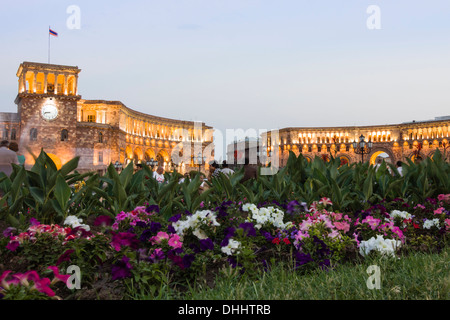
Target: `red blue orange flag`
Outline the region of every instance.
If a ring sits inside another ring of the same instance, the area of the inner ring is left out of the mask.
[[[58,35],[58,33],[54,31],[49,28],[49,34],[54,36],[57,37]]]

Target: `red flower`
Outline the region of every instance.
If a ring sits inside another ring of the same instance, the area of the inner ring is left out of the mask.
[[[284,237],[283,242],[288,245],[288,244],[292,244],[291,243],[288,238],[285,238]]]
[[[273,244],[280,244],[280,239],[278,238],[274,238],[272,241]]]

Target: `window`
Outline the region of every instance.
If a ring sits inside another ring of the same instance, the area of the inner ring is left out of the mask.
[[[16,140],[16,129],[12,129],[11,134],[11,140]]]
[[[61,132],[61,141],[67,141],[68,139],[68,130],[64,129]]]
[[[100,151],[98,153],[98,162],[99,164],[103,164],[103,153],[104,152]]]
[[[95,122],[96,120],[96,116],[91,114],[92,115],[88,115],[87,117],[87,121],[90,122]]]
[[[37,130],[36,128],[32,128],[30,131],[30,140],[32,141],[36,141],[37,139]]]
[[[98,141],[99,143],[103,143],[103,136],[102,132],[99,132],[98,137]]]
[[[5,128],[3,131],[3,134],[2,139],[4,140],[8,140],[9,134],[9,130]]]

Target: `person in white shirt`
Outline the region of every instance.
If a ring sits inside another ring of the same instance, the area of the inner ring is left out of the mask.
[[[222,167],[221,172],[225,174],[226,175],[232,175],[234,172],[234,170],[230,169],[228,166],[227,162],[224,160],[222,164]]]
[[[153,172],[153,178],[157,180],[159,184],[160,183],[164,183],[165,179],[164,174],[164,170],[162,166],[158,167],[156,171]]]
[[[402,161],[397,161],[396,165],[397,169],[398,173],[399,171],[400,176],[403,176],[402,167]]]
[[[5,140],[4,140],[0,142],[0,172],[4,172],[8,177],[10,176],[13,170],[12,165],[12,163],[19,165],[19,163],[18,158],[16,153],[8,148],[9,143]]]

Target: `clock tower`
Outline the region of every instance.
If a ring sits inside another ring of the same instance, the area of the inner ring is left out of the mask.
[[[42,149],[52,157],[57,165],[63,164],[76,156],[77,126],[77,103],[82,98],[78,94],[77,81],[80,70],[78,67],[30,62],[23,62],[17,71],[18,83],[18,94],[15,101],[17,105],[21,131],[20,143],[22,147],[27,147],[37,157]],[[30,158],[26,163],[34,163],[31,154],[27,153]]]

